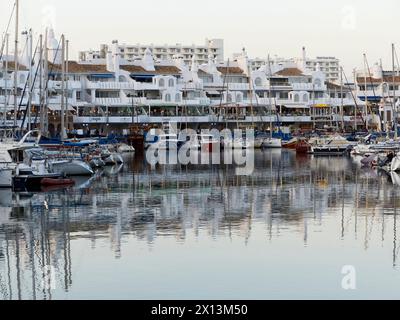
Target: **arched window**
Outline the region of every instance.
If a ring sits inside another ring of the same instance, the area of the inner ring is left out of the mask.
[[[321,80],[317,78],[317,79],[314,80],[314,85],[318,87],[321,86]]]
[[[177,93],[175,96],[175,100],[176,102],[180,102],[181,101],[181,97],[180,93]]]
[[[303,102],[308,102],[308,94],[306,93],[304,94],[303,95]]]
[[[298,95],[297,93],[293,95],[293,98],[294,102],[299,102],[300,101],[299,94]]]
[[[228,103],[232,102],[232,96],[229,92],[227,95],[227,101]]]
[[[164,87],[165,85],[165,80],[164,79],[160,79],[159,81],[159,85],[160,87]]]
[[[262,86],[262,79],[258,77],[255,79],[255,85],[258,86]]]
[[[171,96],[168,92],[165,96],[165,101],[167,102],[171,102]]]
[[[242,103],[242,98],[241,94],[237,94],[236,97],[236,102],[240,103],[241,101]]]
[[[174,87],[174,79],[169,79],[168,84],[169,87]]]
[[[119,76],[119,82],[126,82],[126,77],[124,76]]]

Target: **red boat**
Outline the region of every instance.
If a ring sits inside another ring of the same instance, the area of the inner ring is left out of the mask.
[[[74,185],[75,183],[75,181],[71,179],[57,179],[49,178],[45,178],[41,180],[41,185],[44,186],[57,186]]]
[[[309,143],[308,142],[304,140],[301,140],[297,143],[296,148],[296,153],[301,154],[307,154],[311,151],[311,147]]]
[[[293,139],[287,142],[283,142],[282,144],[282,148],[295,150],[297,146],[298,142],[298,140],[297,139]]]

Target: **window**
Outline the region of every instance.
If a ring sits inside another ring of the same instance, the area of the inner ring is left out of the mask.
[[[294,94],[294,99],[293,97],[294,102],[299,102],[300,100],[299,96],[296,92],[296,94]]]
[[[160,79],[159,81],[159,85],[160,87],[164,87],[165,85],[165,80],[164,79]]]
[[[227,95],[227,101],[228,103],[232,102],[232,96],[229,92]]]
[[[262,79],[258,77],[258,78],[255,79],[255,85],[258,86],[262,86]]]
[[[319,79],[315,79],[314,81],[314,85],[318,87],[321,86],[321,80]]]
[[[178,102],[182,101],[181,100],[181,96],[180,93],[177,93],[175,97],[175,101]]]
[[[174,79],[169,79],[168,84],[169,87],[174,87]]]
[[[241,101],[242,103],[242,98],[241,94],[237,94],[236,97],[236,102],[240,103]]]
[[[165,101],[167,102],[171,102],[171,96],[168,92],[165,96]]]
[[[303,95],[303,102],[308,102],[308,94],[306,93],[304,94]]]

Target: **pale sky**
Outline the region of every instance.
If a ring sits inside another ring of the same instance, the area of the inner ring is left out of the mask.
[[[122,43],[163,43],[203,44],[206,38],[223,38],[225,42],[225,59],[245,47],[250,57],[265,57],[269,54],[285,57],[301,57],[301,47],[306,45],[308,57],[323,56],[335,56],[341,59],[346,71],[356,67],[362,67],[364,51],[371,65],[382,58],[384,67],[391,68],[391,43],[396,43],[400,56],[400,42],[399,25],[396,14],[400,11],[400,2],[396,0],[337,0],[333,1],[307,0],[300,1],[296,0],[275,1],[265,0],[148,0],[144,1],[122,0],[20,0],[20,24],[22,29],[32,27],[37,35],[42,31],[44,26],[50,22],[54,25],[57,36],[64,32],[70,41],[72,58],[76,58],[78,50],[97,49],[101,43],[109,43],[116,38]],[[14,0],[0,0],[0,32],[4,33]]]

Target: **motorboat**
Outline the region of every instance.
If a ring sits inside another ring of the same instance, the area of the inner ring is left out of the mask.
[[[135,152],[135,148],[132,146],[125,144],[120,144],[117,149],[118,153],[133,153]]]
[[[299,154],[307,154],[311,152],[311,146],[306,140],[302,139],[297,143],[296,148],[296,153]]]
[[[288,141],[282,142],[282,148],[289,149],[297,150],[296,149],[296,147],[299,141],[297,138],[294,138]]]
[[[281,139],[273,138],[265,138],[263,144],[263,148],[282,148],[282,141]]]
[[[57,173],[68,176],[86,176],[93,175],[94,173],[91,167],[87,163],[82,160],[76,159],[56,159],[54,160],[50,160],[49,163],[52,172]]]
[[[352,146],[352,144],[346,139],[340,136],[335,136],[328,138],[324,143],[311,146],[311,153],[315,155],[319,155],[338,156],[344,155],[349,152]]]

